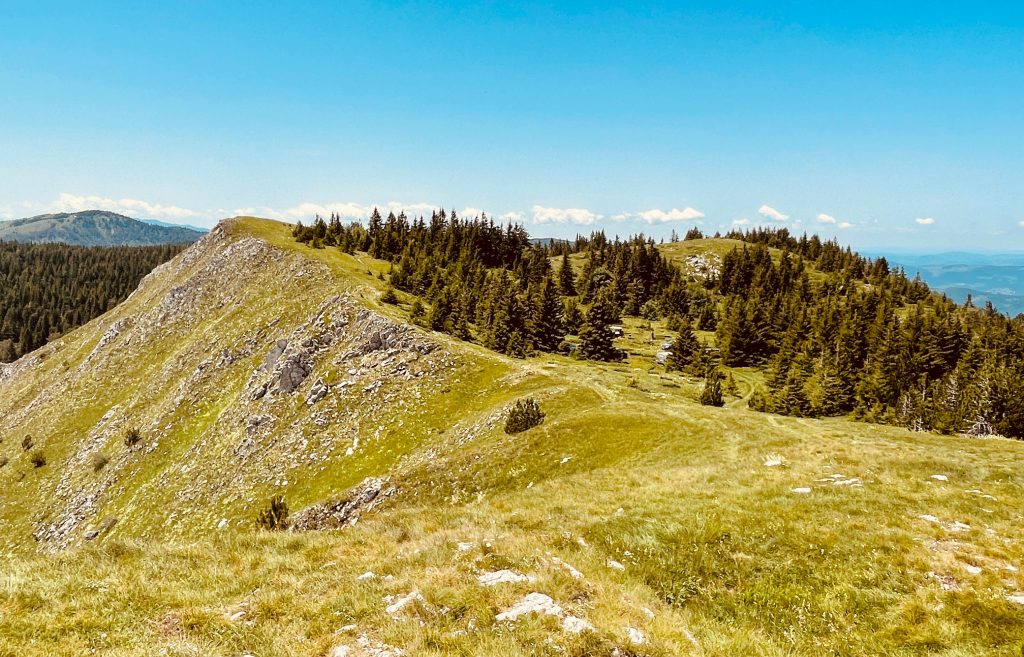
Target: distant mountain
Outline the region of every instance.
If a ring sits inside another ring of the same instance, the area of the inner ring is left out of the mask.
[[[181,226],[164,225],[149,223],[107,211],[86,211],[82,212],[50,214],[4,222],[0,222],[0,241],[43,243],[62,243],[84,246],[146,246],[195,242],[203,235],[201,231]]]
[[[151,225],[172,228],[176,228],[183,227],[201,233],[206,233],[210,231],[208,229],[190,224],[179,224],[166,222],[154,219],[140,219],[138,220]]]
[[[891,265],[903,267],[910,277],[918,273],[931,288],[946,294],[952,299],[961,304],[969,293],[975,305],[981,306],[990,301],[999,311],[1013,316],[1024,312],[1024,253],[984,253],[950,252],[935,254],[884,254]]]

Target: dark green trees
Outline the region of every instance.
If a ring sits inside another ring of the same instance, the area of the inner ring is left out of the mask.
[[[609,361],[616,361],[622,359],[622,353],[614,345],[614,336],[610,328],[616,318],[609,293],[599,293],[586,315],[586,318],[579,334],[580,339],[579,352],[580,357],[588,360]]]
[[[704,405],[720,407],[724,405],[723,388],[724,376],[718,368],[711,368],[707,373],[704,386],[700,398],[700,402]]]
[[[562,319],[562,301],[555,284],[550,278],[546,278],[536,289],[531,302],[531,311],[530,332],[534,347],[539,351],[555,352],[564,338],[565,332]]]
[[[666,361],[666,369],[669,371],[681,371],[686,370],[693,363],[695,358],[702,347],[688,324],[682,327],[671,348],[671,352]]]
[[[559,283],[560,291],[563,296],[574,296],[578,293],[576,291],[575,276],[567,252],[562,257],[561,265],[559,271]]]
[[[125,298],[152,269],[178,254],[187,245],[171,245],[152,247],[83,247],[58,244],[0,243],[0,362],[7,362],[44,345],[53,336],[62,334],[97,317]]]
[[[504,428],[505,433],[510,434],[514,434],[522,432],[539,425],[544,421],[545,415],[533,397],[529,398],[518,400],[509,411]]]

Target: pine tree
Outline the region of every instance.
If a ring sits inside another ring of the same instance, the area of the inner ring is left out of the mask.
[[[531,327],[531,338],[536,349],[547,352],[556,352],[564,337],[564,329],[562,321],[562,304],[555,283],[550,278],[546,278],[540,285],[532,302]]]
[[[586,315],[586,319],[579,333],[580,340],[579,353],[581,357],[588,360],[609,361],[616,361],[621,359],[621,352],[613,345],[614,337],[610,329],[614,319],[614,314],[611,307],[612,303],[609,290],[602,290],[597,296]]]
[[[559,274],[559,286],[562,295],[567,297],[576,296],[576,292],[575,275],[567,253],[563,254]]]
[[[711,368],[707,373],[704,386],[700,398],[700,402],[704,405],[720,407],[724,405],[724,400],[722,386],[724,376],[718,368]]]
[[[568,298],[564,300],[563,313],[563,324],[566,332],[574,335],[578,334],[584,318],[578,302],[573,298]]]
[[[666,369],[669,371],[681,371],[686,369],[693,361],[697,354],[702,348],[700,343],[689,326],[687,324],[681,328],[679,333],[672,345],[670,354],[666,360]]]

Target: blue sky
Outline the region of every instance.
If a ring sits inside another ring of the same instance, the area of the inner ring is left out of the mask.
[[[99,206],[138,216],[205,225],[242,212],[293,220],[331,209],[356,217],[375,204],[422,212],[439,205],[521,219],[534,235],[566,236],[600,227],[623,235],[639,231],[658,236],[697,225],[708,231],[765,223],[833,235],[860,248],[1024,249],[1024,8],[1018,3],[852,3],[836,10],[823,3],[397,3],[339,2],[17,3],[0,0],[0,219]]]

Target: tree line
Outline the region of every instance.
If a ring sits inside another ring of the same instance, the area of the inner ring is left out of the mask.
[[[708,278],[685,273],[670,262],[651,238],[610,239],[601,231],[571,240],[532,242],[522,225],[499,225],[485,215],[466,220],[439,210],[428,220],[374,213],[367,225],[317,217],[311,226],[296,225],[294,238],[315,247],[333,246],[350,253],[358,250],[391,262],[390,285],[412,296],[413,321],[518,358],[536,352],[570,351],[592,360],[617,360],[624,356],[615,346],[612,327],[624,315],[667,320],[667,327],[678,332],[667,367],[706,378],[709,387],[735,386],[716,367],[756,367],[764,373],[765,384],[749,400],[753,409],[795,416],[853,415],[864,420],[900,424],[913,429],[1024,437],[1024,342],[1024,316],[1009,318],[990,307],[959,306],[883,259],[866,259],[834,241],[765,228],[714,235],[743,242],[723,257],[718,272]],[[705,237],[695,227],[686,233],[686,241]],[[695,331],[714,336],[714,342],[698,340]],[[565,340],[566,334],[579,337],[573,345]]]
[[[188,245],[170,245],[139,247],[85,247],[60,244],[39,244],[0,242],[0,362],[9,362],[45,344],[49,340],[89,321],[110,309],[127,297],[138,285],[142,278],[158,265],[172,258]]]

